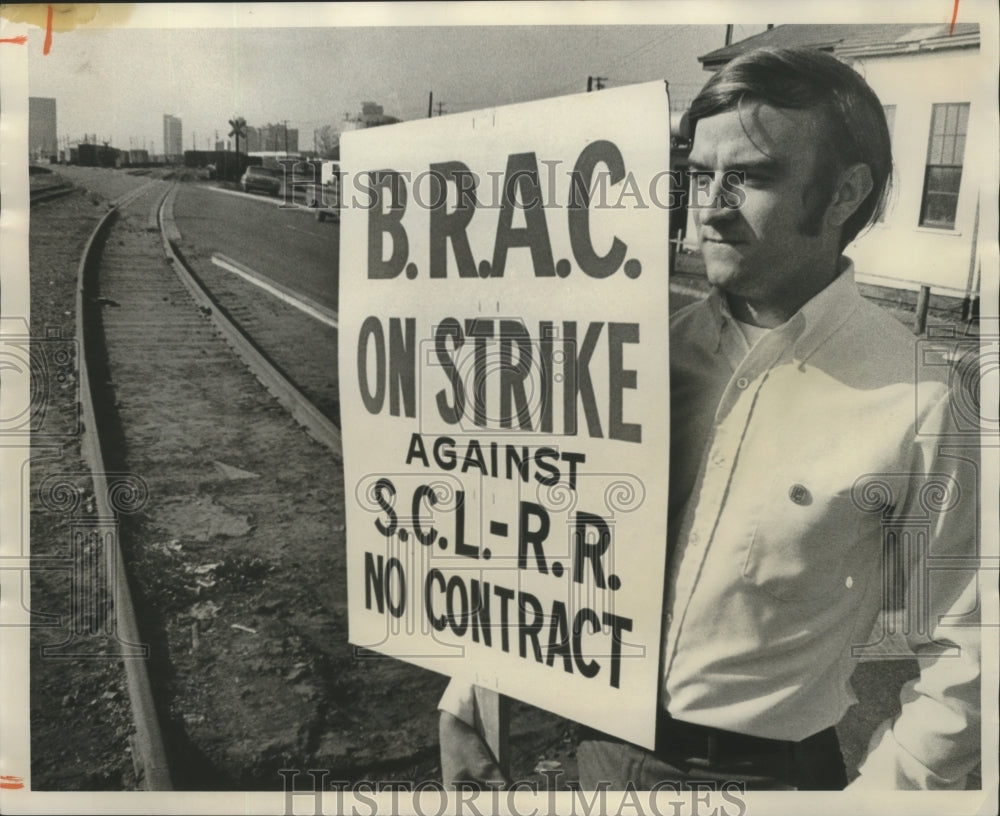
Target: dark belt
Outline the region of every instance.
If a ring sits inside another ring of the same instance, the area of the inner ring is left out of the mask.
[[[834,729],[827,729],[800,741],[791,741],[754,736],[674,719],[663,710],[657,720],[657,754],[682,754],[692,757],[699,757],[715,762],[725,759],[755,758],[767,755],[792,755],[813,743],[835,738]]]
[[[835,727],[829,727],[799,742],[759,737],[673,719],[664,711],[657,718],[657,737],[654,755],[678,769],[705,768],[715,774],[731,772],[745,775],[734,777],[750,784],[752,777],[765,777],[782,782],[800,790],[841,790],[847,785],[846,772]],[[621,739],[581,726],[580,739],[622,743]]]

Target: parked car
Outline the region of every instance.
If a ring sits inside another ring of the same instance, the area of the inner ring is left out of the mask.
[[[308,205],[314,209],[314,216],[316,220],[322,222],[328,218],[332,220],[339,220],[340,212],[339,177],[333,174],[321,187],[321,199],[313,198]]]
[[[283,173],[279,170],[261,166],[249,166],[240,180],[241,187],[245,192],[260,191],[270,195],[280,195],[283,181]]]

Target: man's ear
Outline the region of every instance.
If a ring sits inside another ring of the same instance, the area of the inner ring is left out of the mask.
[[[834,196],[826,214],[829,223],[836,227],[841,227],[859,207],[867,197],[873,188],[873,183],[870,168],[866,163],[857,163],[846,168],[840,173]]]

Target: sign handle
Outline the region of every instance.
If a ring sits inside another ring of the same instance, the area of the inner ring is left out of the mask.
[[[492,753],[502,774],[509,779],[510,772],[509,730],[510,720],[510,697],[480,686],[474,686],[475,704],[475,724],[476,730]]]

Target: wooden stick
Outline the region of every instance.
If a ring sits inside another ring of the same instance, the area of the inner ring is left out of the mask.
[[[510,722],[510,698],[480,686],[474,686],[475,699],[476,729],[492,753],[503,775],[509,778],[510,774],[509,730]]]

